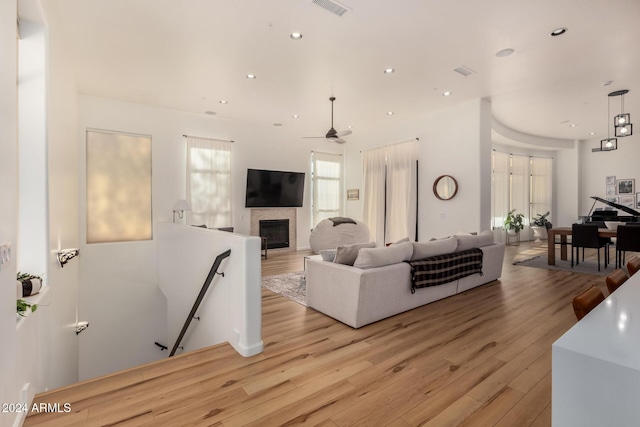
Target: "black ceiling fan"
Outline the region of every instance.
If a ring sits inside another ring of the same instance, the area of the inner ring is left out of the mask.
[[[333,124],[333,103],[336,98],[331,96],[329,99],[331,103],[331,127],[327,133],[324,137],[305,137],[308,138],[324,138],[331,142],[336,142],[334,143],[342,144],[346,142],[342,137],[350,134],[353,132],[350,130],[346,130],[338,132],[334,129]]]

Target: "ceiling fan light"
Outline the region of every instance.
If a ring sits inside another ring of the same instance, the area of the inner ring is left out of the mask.
[[[602,140],[600,145],[601,151],[608,151],[617,150],[617,138],[607,138]]]
[[[629,123],[624,125],[619,126],[615,126],[615,136],[618,137],[622,137],[631,136],[632,134],[632,125],[633,124]]]

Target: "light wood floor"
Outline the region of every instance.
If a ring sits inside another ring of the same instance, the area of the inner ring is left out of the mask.
[[[263,290],[263,329],[264,353],[250,358],[242,358],[227,343],[39,395],[36,402],[71,403],[70,414],[31,414],[24,426],[255,426],[306,425],[331,426],[549,426],[551,418],[551,345],[576,322],[571,306],[572,297],[595,282],[606,293],[603,277],[511,265],[514,259],[535,254],[546,254],[545,246],[525,242],[517,247],[508,247],[501,280],[358,329],[353,329],[317,312],[268,291]],[[303,254],[270,255],[263,265],[263,275],[302,270]]]

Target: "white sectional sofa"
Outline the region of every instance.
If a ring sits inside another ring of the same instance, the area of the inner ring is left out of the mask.
[[[360,268],[349,265],[345,265],[314,258],[307,260],[306,269],[307,305],[348,325],[357,328],[414,308],[445,298],[498,279],[501,275],[505,247],[504,243],[490,243],[479,247],[483,251],[482,275],[475,274],[441,285],[417,289],[412,294],[411,267],[407,262],[399,262],[374,268]]]

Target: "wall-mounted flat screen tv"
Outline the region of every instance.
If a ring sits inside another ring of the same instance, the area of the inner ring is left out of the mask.
[[[300,172],[292,172],[252,169],[248,169],[247,174],[246,199],[246,207],[251,208],[276,207],[303,207],[304,182],[305,174]]]

